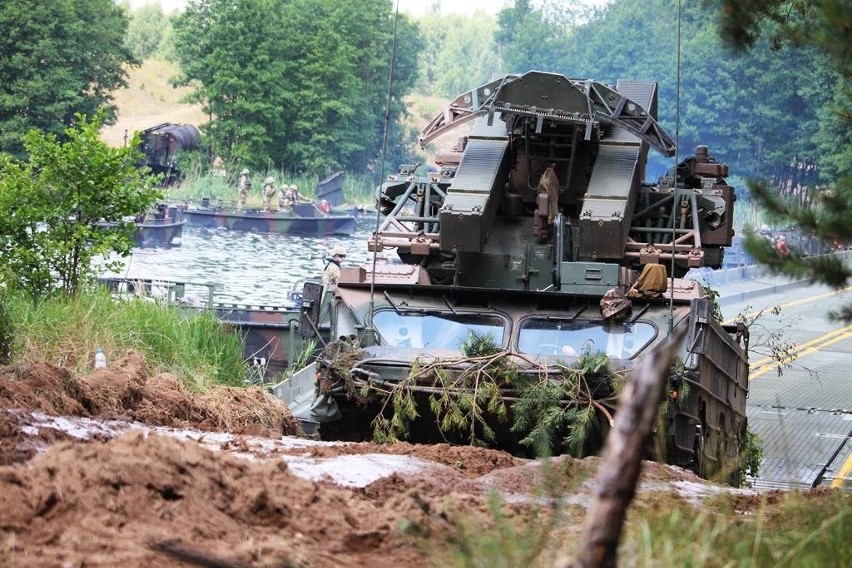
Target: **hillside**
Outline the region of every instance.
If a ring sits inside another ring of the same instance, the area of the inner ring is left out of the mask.
[[[160,60],[148,59],[140,67],[129,70],[127,88],[117,92],[115,97],[119,115],[116,124],[103,128],[102,139],[112,147],[124,145],[125,135],[130,136],[134,130],[141,130],[166,122],[191,124],[198,126],[209,120],[199,105],[192,105],[180,101],[191,92],[188,87],[174,88],[168,83],[169,79],[177,74],[177,68],[174,64]],[[408,97],[409,116],[405,126],[418,133],[450,101],[440,98],[415,94]],[[456,139],[469,131],[471,125],[465,125],[438,138],[431,146],[438,148],[449,148],[455,143]],[[429,151],[421,151],[423,161],[429,160]]]
[[[116,93],[116,103],[119,110],[116,124],[103,128],[102,139],[111,146],[117,147],[124,144],[125,132],[129,137],[134,130],[141,130],[165,122],[186,123],[198,126],[207,120],[199,105],[192,105],[180,102],[190,91],[189,87],[175,88],[168,83],[168,79],[177,73],[176,67],[170,63],[149,58],[140,67],[129,70],[128,87]]]

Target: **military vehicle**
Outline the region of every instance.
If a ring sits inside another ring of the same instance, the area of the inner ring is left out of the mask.
[[[146,166],[154,173],[163,175],[162,185],[167,186],[176,183],[181,177],[183,173],[179,165],[179,157],[181,152],[200,149],[201,134],[195,126],[186,124],[162,123],[144,130],[140,134],[140,149],[144,156],[144,162],[139,166]]]
[[[650,148],[669,158],[676,154],[675,143],[656,120],[658,86],[653,81],[619,80],[614,86],[534,70],[522,75],[508,75],[460,95],[422,131],[422,145],[472,120],[472,128],[448,151],[435,154],[435,167],[421,175],[415,166],[403,166],[377,189],[381,219],[367,247],[377,255],[363,266],[343,267],[340,285],[331,293],[310,282],[304,288],[300,332],[307,337],[326,326],[333,338],[313,365],[273,389],[302,421],[324,439],[397,439],[484,444],[526,455],[549,451],[585,455],[599,451],[615,410],[621,384],[636,361],[683,327],[688,335],[672,368],[650,458],[691,468],[706,478],[733,471],[747,434],[745,406],[748,388],[747,329],[722,324],[714,316],[714,300],[698,283],[682,278],[691,267],[720,267],[731,240],[735,190],[725,182],[729,170],[702,146],[652,183],[643,182]],[[380,253],[394,249],[402,263],[385,261]]]
[[[345,205],[343,187],[345,175],[343,171],[338,171],[327,177],[318,181],[314,189],[315,201],[299,198],[288,211],[278,210],[277,205],[271,212],[260,209],[239,209],[233,201],[221,200],[204,197],[197,206],[187,207],[185,213],[189,226],[212,228],[223,227],[232,230],[266,233],[294,234],[324,236],[331,235],[351,235],[356,232],[359,212],[357,207]]]

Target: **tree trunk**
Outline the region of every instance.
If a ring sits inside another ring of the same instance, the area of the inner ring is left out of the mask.
[[[563,567],[612,567],[616,565],[618,545],[627,509],[634,496],[642,460],[663,394],[664,381],[669,376],[671,363],[685,332],[683,328],[673,334],[665,344],[645,357],[633,370],[629,381],[620,397],[615,418],[615,424],[607,439],[602,464],[598,473],[595,499],[589,512],[581,539],[582,547],[573,563],[566,563]]]

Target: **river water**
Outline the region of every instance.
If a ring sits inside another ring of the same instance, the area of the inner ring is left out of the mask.
[[[237,231],[222,228],[210,229],[184,226],[181,237],[171,247],[134,248],[132,256],[125,259],[123,270],[114,273],[104,272],[103,276],[159,280],[188,283],[187,296],[205,299],[206,288],[194,284],[220,285],[214,297],[222,303],[257,306],[279,306],[288,304],[288,293],[294,285],[307,278],[320,277],[331,249],[340,244],[347,250],[346,264],[357,265],[373,257],[367,250],[367,244],[376,226],[375,213],[360,216],[356,233],[351,236],[338,235],[317,237]]]

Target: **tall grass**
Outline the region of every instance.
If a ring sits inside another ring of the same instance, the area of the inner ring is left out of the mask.
[[[675,500],[662,508],[659,503],[646,503],[636,509],[620,550],[621,556],[634,559],[631,564],[643,567],[667,565],[673,566],[742,567],[786,566],[807,567],[852,566],[852,494],[827,489],[808,492],[767,493],[746,498],[734,496],[717,496],[698,505]]]
[[[73,298],[59,297],[36,303],[23,295],[12,293],[6,295],[5,309],[14,325],[12,361],[16,363],[43,361],[71,368],[82,374],[91,372],[96,348],[103,348],[109,361],[117,360],[132,349],[142,353],[152,372],[172,372],[190,389],[199,392],[218,384],[238,386],[244,384],[246,368],[243,362],[242,340],[237,334],[229,331],[210,313],[184,311],[177,307],[136,298],[116,301],[103,289],[83,292]]]
[[[214,175],[206,158],[200,153],[193,152],[182,155],[181,167],[185,175],[179,186],[170,187],[165,190],[168,199],[174,202],[197,202],[206,197],[224,202],[236,202],[238,197],[237,188],[237,178],[243,167],[238,164],[225,167],[225,175]],[[276,191],[284,184],[295,184],[303,197],[314,200],[317,181],[315,177],[292,173],[282,170],[271,168],[264,171],[252,171],[250,175],[252,186],[247,202],[247,208],[258,208],[262,206],[262,191],[264,179],[271,176],[275,181]],[[376,176],[347,173],[344,178],[344,195],[347,203],[354,205],[373,205],[375,201]],[[277,193],[273,200],[277,204]]]
[[[852,493],[820,488],[809,492],[771,492],[763,494],[728,493],[705,498],[700,503],[687,501],[657,488],[654,492],[641,493],[630,509],[618,552],[619,566],[654,568],[663,566],[723,568],[792,566],[808,568],[852,567]],[[579,539],[582,516],[570,507],[560,516],[553,505],[540,505],[530,513],[518,514],[517,506],[491,499],[488,514],[469,512],[453,515],[450,521],[452,529],[445,533],[446,546],[435,546],[434,540],[427,540],[433,565],[464,567],[505,566],[554,567],[554,558],[567,559],[575,556],[583,544]]]

